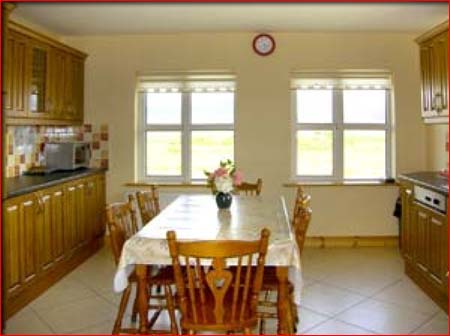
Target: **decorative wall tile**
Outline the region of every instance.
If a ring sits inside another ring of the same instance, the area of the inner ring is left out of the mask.
[[[38,165],[40,151],[44,144],[50,142],[79,141],[85,141],[91,143],[92,159],[91,157],[90,167],[97,167],[108,168],[109,161],[108,156],[108,142],[109,136],[107,124],[98,125],[86,124],[82,126],[55,127],[51,126],[7,126],[6,146],[8,154],[6,160],[7,166],[5,170],[7,177],[12,177],[20,175],[32,167]]]

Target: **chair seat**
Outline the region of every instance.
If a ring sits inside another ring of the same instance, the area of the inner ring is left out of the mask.
[[[262,290],[265,291],[276,291],[278,288],[278,279],[276,273],[276,266],[266,266],[264,269],[263,281]],[[292,293],[294,288],[292,283],[288,281],[288,287],[289,293]]]
[[[252,328],[256,326],[257,322],[257,317],[248,310],[250,309],[244,309],[242,317],[240,319],[240,309],[242,305],[242,299],[238,298],[233,316],[232,297],[233,291],[228,291],[224,298],[222,307],[223,309],[223,323],[217,323],[214,313],[214,298],[210,291],[205,288],[205,301],[203,302],[199,301],[200,295],[200,289],[194,289],[196,300],[195,305],[196,309],[191,309],[192,305],[188,295],[187,306],[189,313],[186,315],[182,316],[180,323],[182,329],[207,330],[238,331],[244,328]],[[199,312],[196,320],[193,314],[194,311]],[[250,301],[250,294],[248,299]]]
[[[157,285],[174,284],[174,276],[173,267],[171,266],[165,266],[158,269],[157,272],[153,272],[152,267],[154,266],[148,266],[147,276],[147,280],[148,284],[153,285]],[[137,276],[135,272],[136,271],[133,271],[128,278],[129,282],[137,282]]]
[[[278,279],[276,273],[277,266],[265,266],[264,269],[262,288],[261,290],[264,291],[276,291],[278,288]],[[294,288],[292,283],[288,281],[288,287],[289,293],[292,293]],[[235,273],[237,268],[236,266],[232,266],[229,268],[231,272]],[[241,274],[245,274],[245,267],[243,267],[241,271]],[[252,266],[253,269],[256,266]]]

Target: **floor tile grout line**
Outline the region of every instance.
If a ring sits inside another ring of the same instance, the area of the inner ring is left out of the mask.
[[[88,291],[91,292],[91,295],[83,297],[79,297],[72,299],[68,300],[70,301],[65,301],[64,304],[59,305],[49,308],[41,309],[43,312],[48,311],[56,308],[65,306],[68,304],[70,304],[78,302],[82,300],[96,296],[97,294],[93,289],[87,286],[85,286]],[[37,311],[33,305],[33,301],[26,305],[33,309],[33,311]],[[49,291],[51,289],[50,287]]]
[[[437,312],[430,317],[430,318],[425,321],[420,325],[416,328],[412,330],[409,334],[413,334],[414,332],[418,330],[426,324],[428,323],[436,317],[440,312],[438,310]]]
[[[317,280],[323,284],[329,285],[342,290],[345,290],[353,294],[354,294],[368,298],[370,298],[387,288],[396,283],[401,281],[403,279],[396,279],[398,280],[393,280],[394,282],[387,285],[383,287],[379,290],[377,291],[373,294],[364,294],[353,289],[350,289],[342,286],[336,285],[330,282],[325,281],[327,280],[321,280],[323,281]]]
[[[53,328],[34,308],[30,306],[30,310],[37,316],[37,318],[51,330],[53,334],[59,334]]]
[[[336,321],[350,326],[353,327],[363,330],[371,334],[375,334],[379,335],[379,333],[360,326],[355,324],[344,321],[338,319],[333,317],[325,321],[321,322],[315,326],[305,331],[306,332],[308,332],[318,327],[319,327],[327,322],[332,321]]]
[[[114,325],[114,320],[108,319],[104,319],[106,320],[98,321],[97,322],[84,327],[79,329],[77,329],[67,332],[67,334],[77,334],[82,331],[99,325],[104,323],[108,321],[110,321],[112,322],[112,326]],[[79,335],[83,335],[85,334],[81,334]],[[110,328],[112,329],[112,327]]]
[[[327,319],[321,322],[319,322],[308,328],[302,331],[300,334],[304,334],[310,331],[311,330],[312,330],[329,321],[333,319],[333,318],[327,316]],[[301,320],[301,317],[300,318]]]

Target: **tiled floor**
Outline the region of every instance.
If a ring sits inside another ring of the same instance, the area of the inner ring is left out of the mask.
[[[304,288],[301,308],[299,312],[300,319],[299,334],[312,334],[448,334],[448,316],[437,306],[413,283],[403,273],[403,263],[396,248],[369,248],[341,249],[306,249],[303,258]],[[6,334],[49,334],[54,333],[107,334],[111,332],[120,296],[112,292],[112,280],[115,269],[109,249],[105,248],[78,268],[9,320],[7,320]],[[276,331],[274,323],[269,323],[266,331],[272,333]],[[167,325],[167,318],[163,318],[158,324]]]

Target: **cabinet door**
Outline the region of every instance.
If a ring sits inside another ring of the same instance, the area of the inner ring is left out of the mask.
[[[416,237],[415,254],[414,256],[416,264],[421,271],[428,274],[429,260],[429,243],[430,239],[429,236],[430,232],[429,227],[429,216],[428,212],[424,210],[421,206],[414,202],[413,207],[413,216],[412,220],[413,226],[416,231]]]
[[[428,269],[430,274],[430,278],[441,288],[443,289],[446,278],[447,267],[446,266],[445,257],[448,247],[445,243],[446,223],[445,217],[430,210],[429,219],[429,228],[430,232],[429,237],[429,260]]]
[[[95,177],[91,177],[86,180],[86,190],[85,203],[86,213],[87,235],[87,239],[90,241],[95,238],[95,234],[97,222],[97,198],[96,181]]]
[[[49,88],[50,74],[50,57],[49,55],[50,49],[47,45],[39,43],[35,41],[31,41],[30,44],[30,73],[29,92],[28,90],[29,98],[29,116],[35,118],[48,118],[50,115],[50,92]]]
[[[64,258],[65,250],[65,246],[64,239],[65,231],[64,233],[66,218],[64,204],[65,206],[64,188],[63,187],[52,190],[52,215],[53,229],[53,233],[52,237],[54,245],[54,253],[55,261],[58,261]]]
[[[4,203],[3,242],[3,250],[4,260],[3,258],[4,271],[3,275],[4,285],[3,289],[6,296],[14,295],[21,287],[22,272],[21,267],[21,241],[20,218],[20,203],[15,200],[9,200]]]
[[[442,254],[443,252],[442,268],[443,290],[443,292],[447,294],[448,295],[449,284],[448,283],[449,272],[448,257],[448,217],[446,216],[444,220],[443,241],[443,247]]]
[[[5,59],[6,63],[5,70],[5,82],[3,88],[5,101],[4,106],[7,117],[27,117],[28,71],[28,56],[27,49],[28,39],[24,36],[11,30],[6,42]]]
[[[447,90],[448,86],[447,83],[448,77],[447,73],[448,65],[448,34],[446,32],[437,36],[433,39],[431,52],[432,50],[432,103],[433,109],[436,113],[437,116],[444,116],[448,115],[448,95]]]
[[[38,238],[37,243],[38,243],[39,259],[40,268],[44,270],[51,268],[54,262],[54,241],[53,236],[54,230],[53,226],[52,209],[52,192],[47,190],[38,193],[38,213],[36,219],[36,225]]]
[[[23,271],[23,283],[26,283],[32,280],[36,277],[39,267],[36,220],[38,208],[37,200],[35,195],[30,195],[22,200],[20,205],[21,241],[21,260]]]
[[[421,76],[422,106],[422,117],[430,117],[433,115],[432,102],[431,103],[432,97],[432,85],[431,54],[431,48],[427,45],[423,45],[420,49]]]
[[[66,187],[65,192],[65,216],[64,227],[65,243],[65,247],[66,253],[72,253],[76,249],[77,245],[77,237],[78,237],[76,225],[77,224],[76,213],[77,210],[76,205],[77,196],[76,198],[76,186],[72,184]]]
[[[410,262],[413,258],[414,245],[415,237],[415,227],[411,225],[411,211],[412,193],[412,189],[409,187],[403,187],[402,185],[401,190],[402,207],[401,224],[401,229],[402,249],[402,253],[405,259],[408,259]]]
[[[421,43],[420,48],[421,73],[422,89],[422,115],[424,118],[443,117],[448,116],[448,33],[446,31],[428,40]]]
[[[86,183],[84,180],[82,180],[76,183],[76,219],[77,245],[80,246],[85,244],[88,240],[87,236],[88,234],[88,225],[86,215]]]
[[[106,218],[105,210],[106,204],[106,192],[105,188],[106,188],[105,178],[104,173],[100,175],[96,176],[96,191],[97,195],[96,204],[96,214],[95,233],[95,237],[99,237],[103,236],[105,232]]]
[[[71,54],[66,54],[64,59],[65,63],[64,66],[64,92],[63,96],[64,98],[63,107],[63,111],[64,119],[72,120],[76,120],[76,112],[74,107],[73,94],[73,62]]]
[[[72,105],[74,110],[73,115],[74,120],[82,122],[84,113],[84,60],[76,57],[72,57],[72,77],[73,81],[72,90]]]
[[[64,119],[64,90],[66,58],[66,53],[56,48],[52,48],[50,52],[50,57],[51,61],[50,66],[50,76],[49,80],[50,98],[50,112],[51,118],[59,120]]]

